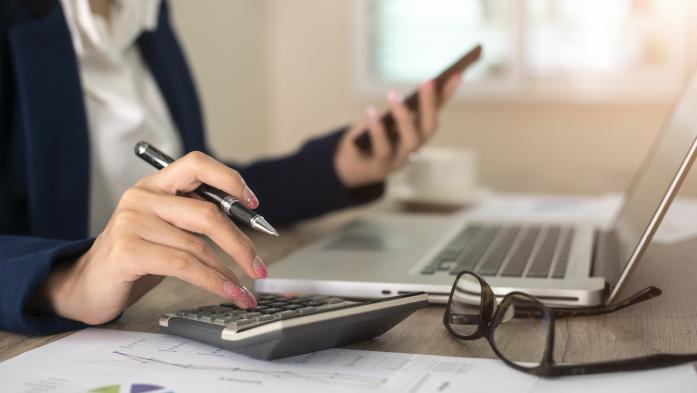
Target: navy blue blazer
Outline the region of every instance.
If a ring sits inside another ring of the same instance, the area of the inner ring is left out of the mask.
[[[0,0],[0,151],[0,329],[33,334],[46,334],[82,327],[78,322],[26,310],[25,305],[32,294],[44,281],[52,266],[73,261],[91,246],[93,239],[88,239],[89,148],[86,116],[77,63],[69,31],[59,1]],[[238,170],[263,203],[260,210],[274,225],[285,225],[340,208],[372,200],[382,194],[382,184],[350,190],[343,187],[334,172],[333,157],[343,129],[305,143],[297,152],[284,157],[258,161],[246,166],[229,164]],[[203,122],[196,91],[184,56],[169,22],[167,5],[163,2],[157,29],[143,34],[136,42],[164,97],[182,140],[185,151],[207,151]],[[33,9],[27,3],[41,6]]]

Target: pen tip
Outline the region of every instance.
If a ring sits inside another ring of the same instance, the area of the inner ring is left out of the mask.
[[[278,231],[262,217],[258,215],[258,218],[252,223],[252,227],[255,229],[270,235],[277,237],[279,237]]]

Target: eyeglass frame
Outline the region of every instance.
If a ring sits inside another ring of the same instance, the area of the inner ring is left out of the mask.
[[[653,285],[642,290],[622,301],[612,305],[580,308],[553,308],[546,305],[533,296],[519,291],[510,292],[503,297],[500,303],[496,304],[496,298],[490,285],[479,275],[470,271],[462,271],[457,276],[453,284],[443,318],[443,324],[452,336],[465,340],[486,339],[498,357],[511,367],[520,371],[539,376],[552,377],[622,371],[644,370],[671,366],[683,363],[697,361],[697,354],[657,354],[626,359],[591,363],[567,364],[558,364],[553,360],[555,331],[555,320],[568,317],[600,315],[614,312],[661,295],[662,291]],[[493,336],[495,330],[501,322],[503,315],[502,310],[506,310],[509,305],[505,302],[512,302],[515,296],[520,296],[529,300],[544,312],[543,319],[548,321],[547,334],[543,356],[539,364],[535,367],[526,367],[513,362],[503,355],[495,343]],[[453,316],[450,312],[453,296],[460,278],[467,273],[479,281],[481,288],[481,298],[477,329],[471,335],[464,335],[456,332],[452,327],[450,321]]]

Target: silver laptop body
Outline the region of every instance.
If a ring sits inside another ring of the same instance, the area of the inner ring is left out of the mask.
[[[586,306],[612,302],[640,259],[694,160],[697,137],[697,77],[694,73],[662,132],[653,145],[627,192],[624,204],[609,231],[602,231],[588,224],[569,222],[470,221],[464,215],[444,216],[384,213],[360,219],[275,263],[270,268],[268,279],[256,281],[256,291],[273,293],[293,291],[351,297],[383,297],[424,290],[432,303],[446,302],[455,276],[461,270],[473,270],[484,277],[499,297],[513,291],[521,291],[537,296],[550,305],[569,306]]]

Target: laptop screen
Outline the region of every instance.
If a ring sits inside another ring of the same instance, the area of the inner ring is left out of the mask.
[[[629,273],[633,264],[644,251],[668,206],[693,161],[697,134],[697,72],[692,77],[675,107],[661,134],[655,142],[645,160],[642,167],[635,177],[627,195],[626,202],[615,223],[615,231],[619,245],[619,272],[622,272],[617,282],[623,281]]]

